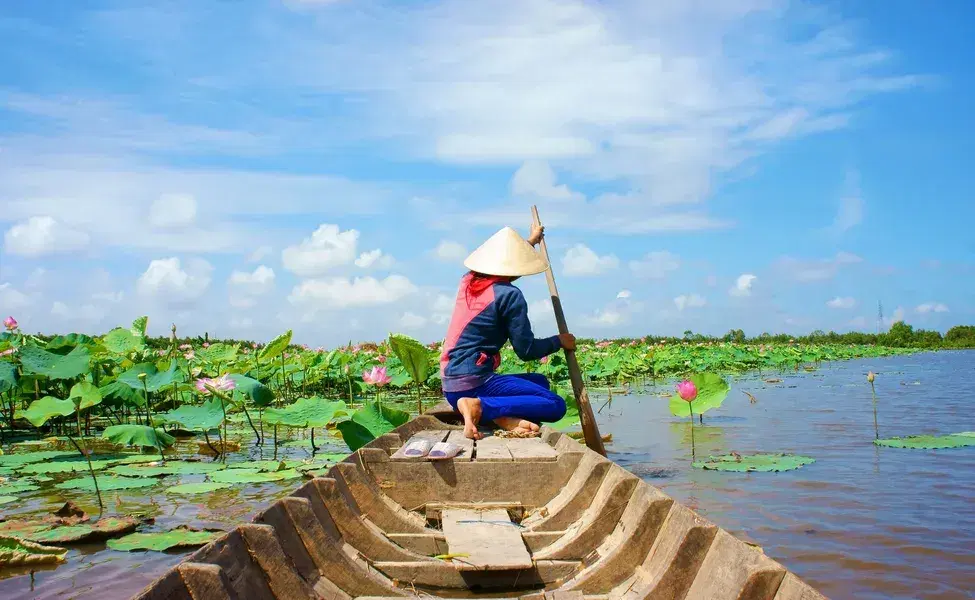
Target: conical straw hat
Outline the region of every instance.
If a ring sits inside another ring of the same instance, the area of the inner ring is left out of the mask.
[[[492,236],[473,252],[469,255],[463,264],[470,270],[488,275],[503,276],[526,276],[540,273],[548,269],[548,264],[535,250],[529,243],[510,227],[504,227]]]

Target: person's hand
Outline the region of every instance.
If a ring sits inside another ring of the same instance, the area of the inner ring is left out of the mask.
[[[528,241],[532,246],[536,245],[543,239],[544,235],[544,226],[532,224]]]
[[[566,350],[574,351],[576,349],[575,336],[570,333],[566,333],[562,334],[559,334],[558,337],[560,341],[561,347]]]

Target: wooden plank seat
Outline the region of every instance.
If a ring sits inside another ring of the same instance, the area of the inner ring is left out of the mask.
[[[459,556],[454,562],[458,570],[505,570],[528,569],[533,568],[533,561],[522,538],[520,526],[512,522],[507,511],[502,508],[479,510],[464,508],[444,508],[441,513],[443,531],[450,555]]]

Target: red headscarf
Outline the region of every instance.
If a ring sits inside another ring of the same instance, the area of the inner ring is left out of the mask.
[[[479,295],[496,283],[511,281],[512,277],[487,275],[470,271],[465,296],[469,306],[471,297],[475,297]]]

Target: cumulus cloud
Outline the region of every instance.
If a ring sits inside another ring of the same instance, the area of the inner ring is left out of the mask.
[[[540,198],[556,200],[583,200],[584,195],[570,190],[566,184],[556,185],[556,176],[548,162],[541,160],[528,160],[515,173],[511,182],[512,193],[517,196],[532,196]]]
[[[667,251],[658,251],[647,253],[643,259],[630,261],[629,266],[634,275],[641,278],[660,279],[664,278],[670,273],[677,270],[680,266],[680,262],[679,257]]]
[[[373,268],[382,269],[388,269],[393,266],[394,260],[391,256],[383,254],[382,249],[376,249],[371,251],[363,252],[355,261],[356,266],[365,269]]]
[[[438,294],[432,304],[432,310],[431,321],[436,324],[441,325],[448,323],[455,307],[455,299],[444,294]]]
[[[23,308],[30,305],[30,301],[28,296],[13,287],[8,281],[0,285],[0,305],[5,310],[15,310]]]
[[[736,280],[735,284],[729,289],[729,293],[731,296],[742,297],[746,297],[751,295],[753,283],[758,278],[753,274],[746,273],[740,275]]]
[[[460,243],[448,240],[442,240],[434,250],[434,255],[441,261],[453,263],[462,261],[468,256],[468,251],[466,247]]]
[[[228,285],[230,293],[230,302],[233,307],[244,308],[252,306],[256,303],[256,299],[272,291],[274,287],[276,277],[273,269],[264,265],[260,265],[253,272],[239,271],[233,271],[228,281]]]
[[[302,277],[317,277],[337,267],[350,264],[356,259],[359,234],[357,230],[340,231],[339,226],[331,224],[322,224],[310,237],[303,240],[300,244],[287,247],[282,251],[282,261],[284,268]]]
[[[406,312],[400,317],[399,322],[400,326],[406,329],[419,329],[427,325],[428,319],[412,312]]]
[[[184,264],[177,256],[168,258],[152,260],[147,269],[138,279],[136,289],[141,295],[154,298],[163,302],[173,304],[188,303],[199,299],[207,290],[211,282],[213,268],[207,261],[197,258],[188,259]]]
[[[162,194],[151,204],[149,212],[149,223],[155,228],[174,228],[187,227],[194,224],[197,214],[197,202],[194,196],[187,194]]]
[[[920,305],[915,308],[915,311],[920,314],[935,313],[944,313],[949,311],[948,307],[942,303],[932,302],[928,302]]]
[[[415,292],[417,288],[409,279],[401,275],[391,275],[382,280],[371,277],[312,279],[300,282],[292,291],[288,298],[292,304],[314,312],[318,310],[332,310],[359,307],[379,306],[395,302]]]
[[[88,234],[70,227],[50,216],[32,216],[25,221],[14,225],[4,234],[4,248],[8,253],[28,257],[38,257],[53,254],[72,252],[83,249],[88,246],[90,239]]]
[[[562,258],[563,272],[566,276],[589,276],[598,275],[617,268],[619,263],[618,258],[613,255],[599,256],[591,249],[580,243],[570,248]]]
[[[673,301],[678,310],[682,312],[686,308],[704,307],[707,303],[705,298],[697,294],[691,294],[676,296]]]
[[[834,297],[834,298],[826,302],[826,304],[829,308],[838,309],[853,309],[856,305],[856,300],[851,297]]]

